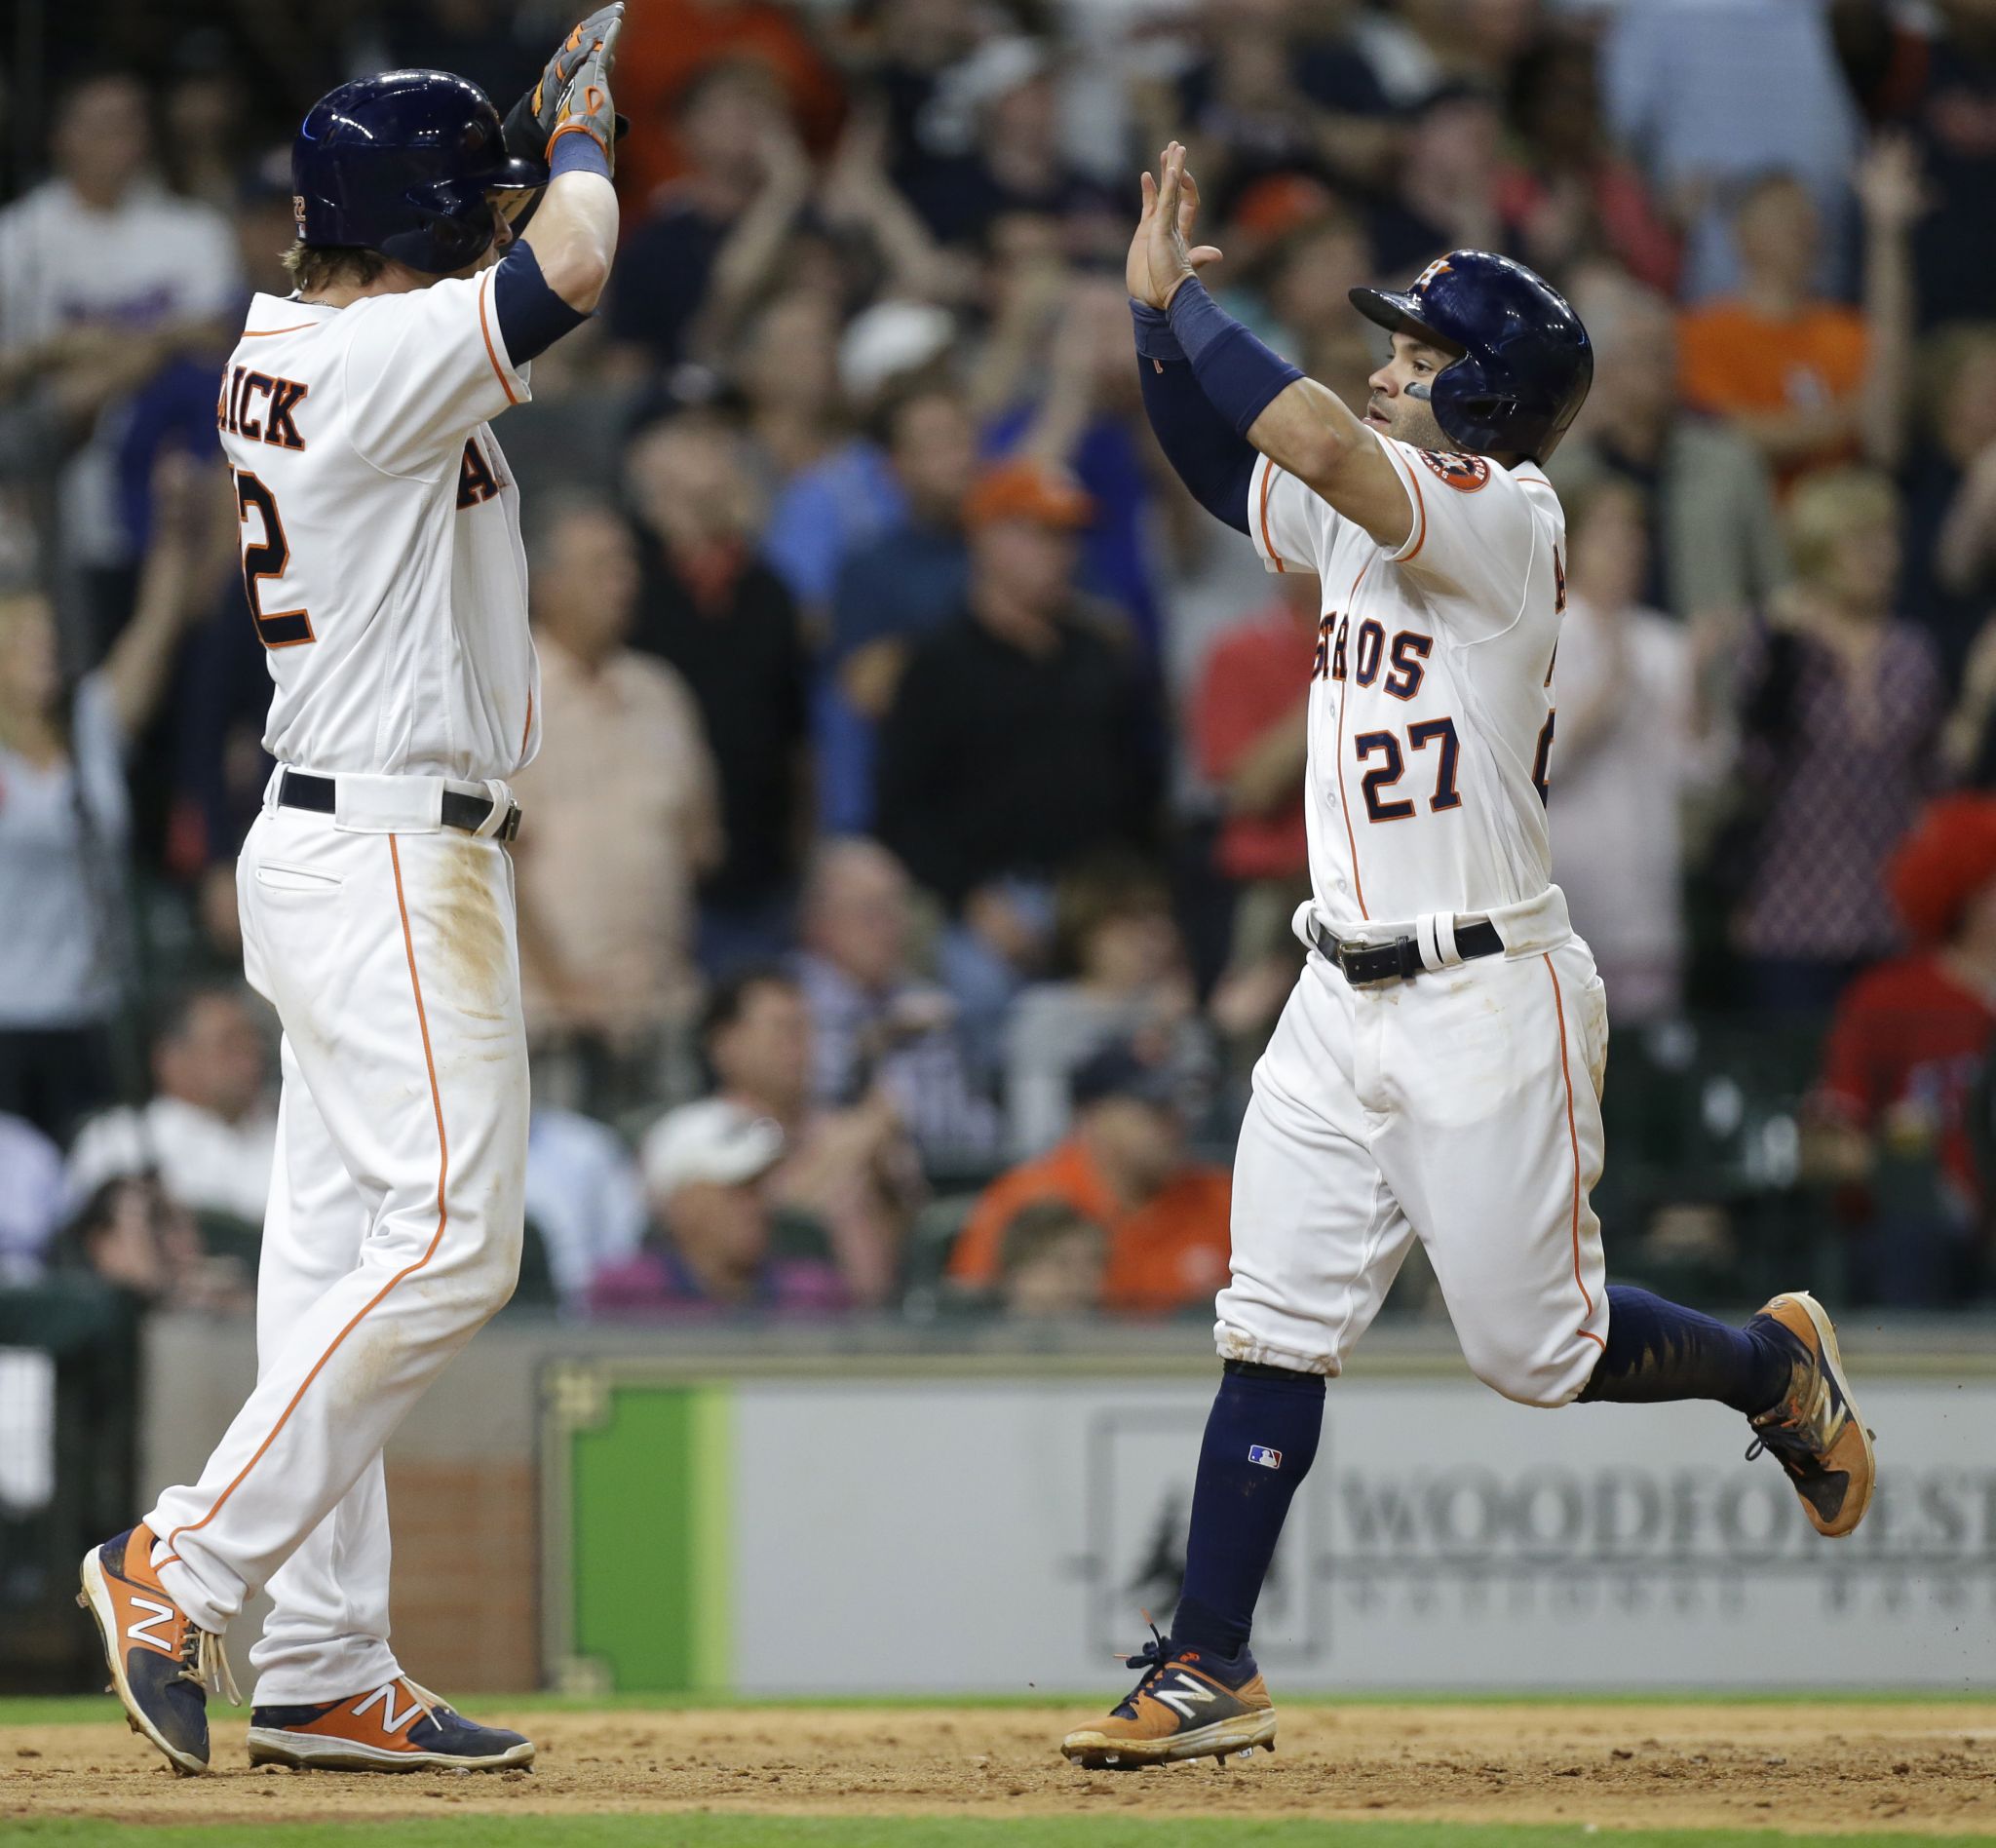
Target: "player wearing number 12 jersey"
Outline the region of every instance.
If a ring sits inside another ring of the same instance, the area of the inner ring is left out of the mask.
[[[278,764],[238,864],[246,970],[284,1026],[279,1140],[259,1267],[258,1382],[195,1482],[169,1487],[141,1522],[85,1557],[82,1585],[131,1723],[185,1774],[208,1769],[207,1686],[233,1691],[220,1636],[250,1598],[267,1587],[274,1606],[256,1648],[250,1760],[323,1769],[485,1768],[529,1763],[534,1747],[518,1734],[472,1723],[405,1677],[387,1640],[390,1552],[381,1446],[433,1378],[514,1290],[522,1235],[528,1093],[508,849],[520,818],[504,780],[535,753],[538,719],[517,492],[491,422],[530,395],[528,361],[584,321],[605,286],[618,230],[609,79],[623,9],[612,4],[577,26],[505,123],[477,86],[440,71],[398,71],[341,86],[309,113],[293,150],[296,294],[257,296],[220,384],[216,416],[241,517],[245,593],[275,684],[265,743]],[[481,1536],[466,1530],[462,1566],[476,1578]]]
[[[1498,1392],[1527,1405],[1714,1399],[1747,1415],[1823,1535],[1850,1533],[1868,1506],[1875,1468],[1826,1315],[1802,1291],[1776,1297],[1741,1330],[1605,1279],[1599,1227],[1588,1200],[1605,1158],[1599,1106],[1608,1036],[1602,985],[1554,881],[1544,800],[1554,743],[1565,522],[1541,466],[1581,408],[1593,372],[1586,332],[1562,297],[1520,264],[1463,250],[1432,263],[1405,292],[1354,289],[1353,303],[1393,336],[1362,415],[1280,359],[1214,304],[1195,276],[1218,251],[1190,246],[1198,194],[1174,142],[1145,191],[1128,272],[1145,407],[1168,457],[1206,508],[1250,537],[1270,571],[1315,574],[1322,611],[1311,675],[1305,795],[1313,893],[1295,920],[1309,958],[1254,1077],[1235,1171],[1230,1282],[1215,1304],[1223,1376],[1199,1459],[1183,1589],[1171,1629],[1130,1661],[1143,1678],[1112,1714],[1066,1737],[1069,1758],[1114,1769],[1274,1745],[1276,1714],[1248,1646],[1252,1612],[1291,1498],[1317,1448],[1325,1393],[1417,1238],[1425,1246],[1470,1367]]]

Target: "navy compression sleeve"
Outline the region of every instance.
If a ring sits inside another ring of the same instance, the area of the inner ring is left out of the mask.
[[[547,350],[554,342],[589,320],[591,315],[564,302],[546,283],[531,246],[518,241],[496,266],[492,289],[493,305],[510,360],[517,367]]]
[[[1214,408],[1199,385],[1164,315],[1132,299],[1141,392],[1146,414],[1169,462],[1203,507],[1239,531],[1248,533],[1249,484],[1257,454]]]
[[[1206,396],[1244,439],[1259,415],[1286,387],[1304,376],[1299,369],[1270,349],[1213,301],[1197,278],[1185,280],[1173,292],[1169,312],[1170,326]]]

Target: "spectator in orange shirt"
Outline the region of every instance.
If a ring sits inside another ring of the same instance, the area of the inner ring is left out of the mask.
[[[1857,178],[1867,233],[1862,312],[1817,296],[1823,231],[1815,200],[1800,178],[1785,173],[1767,173],[1746,185],[1733,210],[1732,228],[1744,274],[1740,293],[1686,312],[1679,328],[1680,388],[1691,407],[1728,420],[1761,451],[1784,489],[1804,471],[1864,456],[1886,467],[1896,461],[1912,318],[1909,231],[1922,207],[1918,175],[1907,144],[1887,138],[1865,158]]]
[[[1109,1251],[1101,1305],[1114,1313],[1162,1315],[1204,1306],[1227,1278],[1231,1178],[1227,1170],[1189,1159],[1181,1084],[1168,1066],[1143,1060],[1129,1042],[1118,1042],[1097,1053],[1079,1069],[1073,1082],[1077,1112],[1070,1137],[1046,1154],[1000,1176],[980,1197],[953,1251],[949,1273],[959,1284],[982,1290],[998,1282],[1006,1235],[1024,1208],[1056,1200],[1107,1232]]]

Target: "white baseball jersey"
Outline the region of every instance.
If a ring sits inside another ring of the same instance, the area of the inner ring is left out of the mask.
[[[492,271],[404,293],[366,297],[340,309],[257,293],[223,377],[216,418],[236,487],[247,596],[276,688],[263,744],[279,761],[309,771],[433,775],[474,781],[508,777],[537,751],[537,663],[528,629],[527,587],[516,486],[487,420],[530,396],[526,367],[511,364],[492,303]]]
[[[1264,456],[1250,481],[1250,530],[1268,569],[1317,571],[1323,599],[1310,707],[1306,812],[1312,883],[1319,916],[1335,929],[1411,920],[1427,912],[1475,913],[1537,897],[1551,881],[1544,788],[1553,734],[1552,670],[1564,596],[1564,517],[1550,482],[1534,463],[1508,470],[1482,456],[1438,453],[1378,438],[1406,485],[1414,523],[1405,543],[1391,551]]]

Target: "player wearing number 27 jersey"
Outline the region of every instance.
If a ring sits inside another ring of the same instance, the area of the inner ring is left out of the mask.
[[[1381,447],[1404,484],[1414,517],[1405,542],[1391,550],[1264,455],[1249,482],[1250,533],[1269,570],[1317,574],[1324,596],[1309,714],[1309,830],[1314,914],[1334,929],[1361,932],[1375,920],[1408,920],[1429,912],[1481,913],[1540,897],[1552,879],[1544,790],[1554,728],[1553,667],[1564,596],[1564,522],[1557,499],[1536,463],[1506,469],[1478,454],[1446,453],[1382,438]]]
[[[1712,1398],[1747,1415],[1823,1535],[1848,1534],[1863,1515],[1874,1482],[1870,1442],[1851,1402],[1828,1318],[1801,1291],[1775,1298],[1741,1330],[1606,1279],[1600,1227],[1589,1201],[1606,1156],[1599,1105],[1608,1039],[1603,986],[1555,884],[1545,811],[1563,592],[1564,517],[1541,467],[1582,406],[1593,372],[1586,331],[1555,290],[1509,258],[1459,250],[1431,264],[1405,292],[1354,289],[1352,303],[1393,335],[1362,415],[1269,351],[1206,293],[1195,273],[1219,252],[1189,246],[1198,194],[1175,143],[1151,178],[1128,268],[1145,409],[1169,460],[1209,511],[1249,536],[1270,570],[1314,574],[1323,599],[1309,688],[1306,803],[1313,894],[1295,919],[1309,958],[1255,1072],[1235,1164],[1230,1282],[1216,1299],[1216,1345],[1225,1365],[1198,1464],[1183,1587],[1171,1629],[1130,1661],[1143,1678],[1109,1717],[1068,1735],[1062,1751],[1086,1765],[1122,1767],[1274,1746],[1275,1712],[1248,1646],[1253,1609],[1293,1492],[1315,1457],[1325,1393],[1417,1239],[1426,1251],[1471,1370],[1504,1396],[1531,1405]]]

